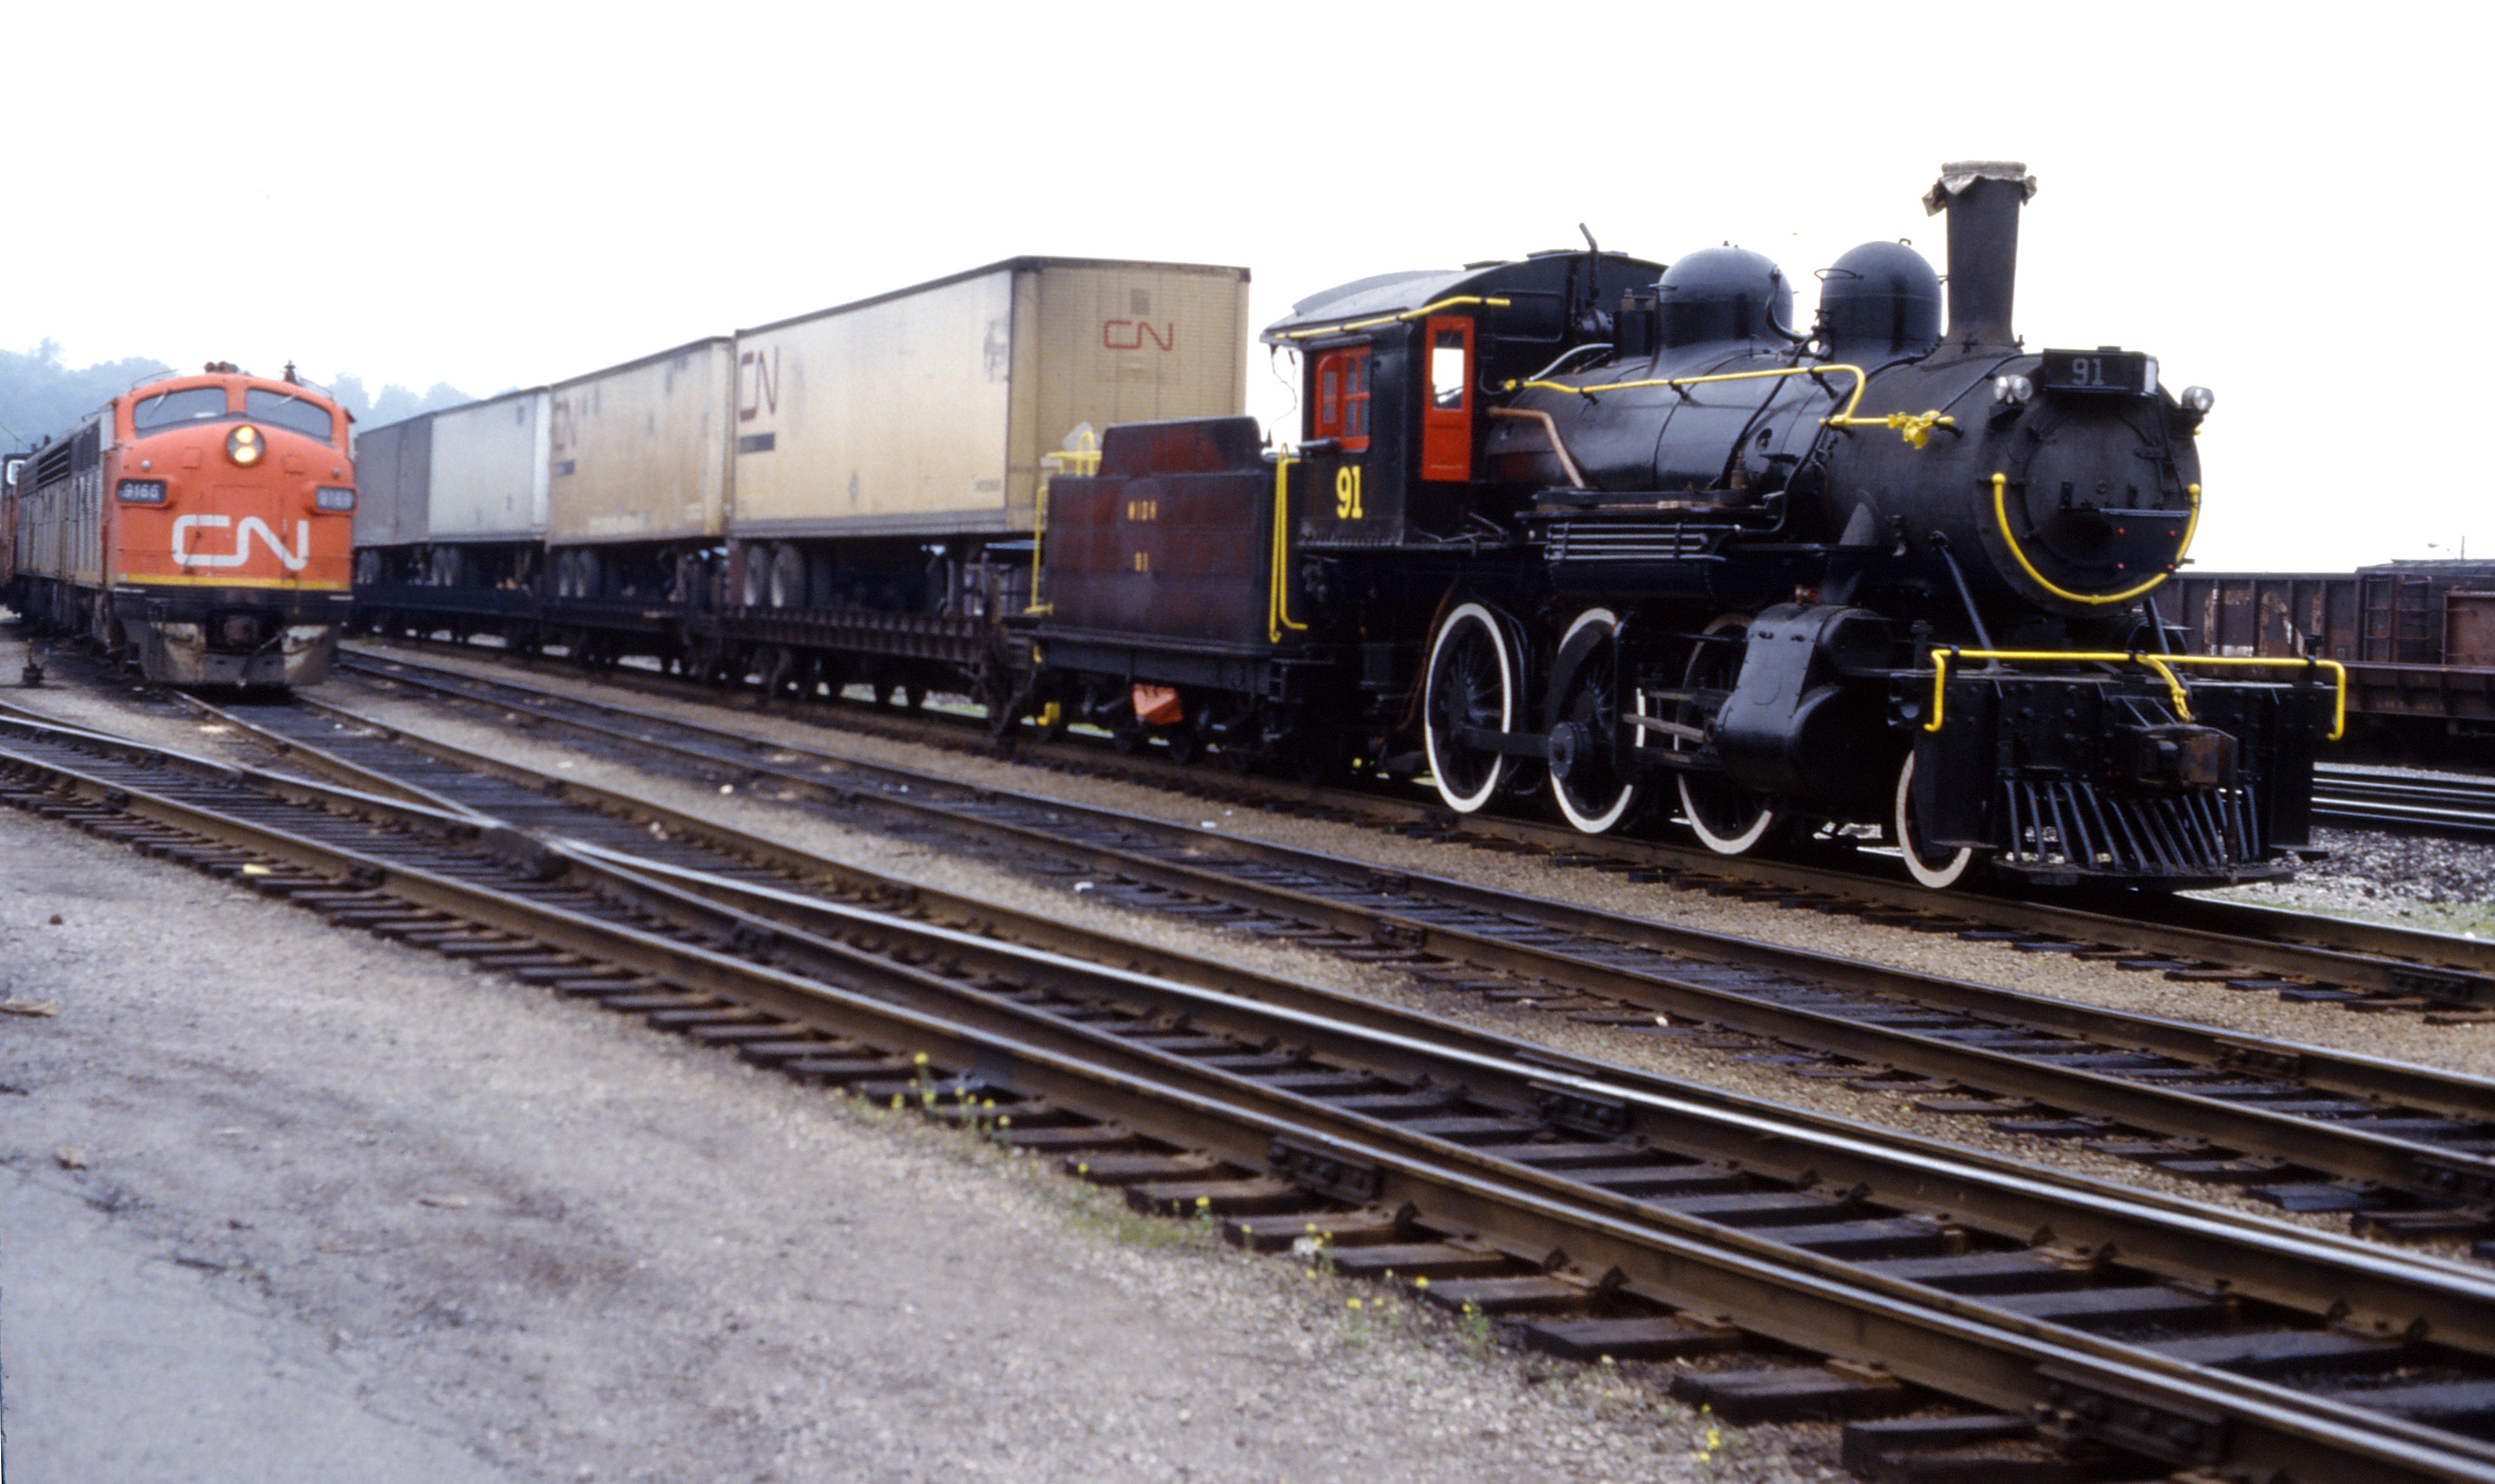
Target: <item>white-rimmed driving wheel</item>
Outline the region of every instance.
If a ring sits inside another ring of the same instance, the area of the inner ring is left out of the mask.
[[[1923,846],[1912,797],[1916,762],[1911,751],[1901,770],[1895,795],[1893,824],[1902,858],[1915,880],[1927,888],[1938,890],[1952,887],[1965,877],[1974,863],[1974,849],[1931,850]]]
[[[1588,608],[1574,620],[1559,643],[1552,672],[1553,716],[1550,768],[1552,795],[1569,825],[1582,832],[1596,835],[1614,829],[1629,812],[1637,796],[1621,766],[1622,732],[1619,714],[1617,615],[1609,608]]]
[[[1769,835],[1778,819],[1763,798],[1717,772],[1682,770],[1677,783],[1683,818],[1702,844],[1718,854],[1744,855]],[[1697,750],[1691,737],[1704,735],[1739,677],[1749,619],[1730,613],[1710,622],[1684,669],[1683,694],[1673,719],[1681,728],[1672,734],[1676,751]]]
[[[1427,674],[1424,710],[1425,745],[1432,773],[1443,800],[1457,813],[1475,813],[1489,801],[1508,774],[1512,760],[1506,756],[1463,739],[1465,728],[1505,732],[1513,728],[1519,664],[1499,617],[1483,604],[1468,602],[1447,614],[1432,644]]]

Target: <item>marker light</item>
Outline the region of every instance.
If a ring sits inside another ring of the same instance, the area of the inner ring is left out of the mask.
[[[249,424],[237,425],[229,435],[226,447],[229,459],[237,466],[248,467],[259,463],[266,453],[264,440],[259,429]]]
[[[316,490],[316,509],[325,511],[352,511],[355,507],[356,491],[352,487],[340,487],[323,486]]]
[[[1998,403],[2024,405],[2032,399],[2035,389],[2032,381],[2027,376],[2012,374],[1995,377],[1993,381],[1994,397]]]
[[[2214,391],[2207,386],[2194,386],[2186,388],[2180,396],[2181,405],[2193,414],[2205,416],[2214,407]]]

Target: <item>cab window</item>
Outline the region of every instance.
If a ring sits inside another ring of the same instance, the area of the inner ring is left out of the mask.
[[[1314,393],[1310,422],[1310,439],[1337,439],[1346,450],[1366,449],[1370,442],[1371,347],[1361,346],[1323,353],[1317,356],[1313,370]]]
[[[227,390],[221,386],[178,388],[140,398],[133,404],[132,415],[134,431],[143,433],[159,429],[222,418],[227,415]]]
[[[334,425],[332,414],[326,407],[313,403],[295,394],[252,386],[245,391],[245,416],[249,418],[288,429],[326,442],[333,441]]]

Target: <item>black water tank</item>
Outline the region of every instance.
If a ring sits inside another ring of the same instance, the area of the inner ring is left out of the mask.
[[[1791,324],[1792,289],[1770,259],[1747,250],[1727,246],[1694,251],[1670,266],[1657,289],[1661,343],[1668,348],[1714,341],[1769,338],[1771,313],[1776,325]]]
[[[1850,250],[1824,273],[1817,330],[1840,360],[1877,359],[1927,354],[1939,341],[1943,305],[1939,279],[1928,263],[1912,248],[1898,242],[1873,241]]]

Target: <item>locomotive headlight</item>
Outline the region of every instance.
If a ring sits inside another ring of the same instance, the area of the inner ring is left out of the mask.
[[[2195,415],[2205,416],[2214,408],[2214,390],[2202,385],[2186,387],[2180,398],[2181,406]]]
[[[324,511],[352,511],[355,507],[356,491],[352,487],[324,487],[316,489],[316,509]]]
[[[249,467],[257,464],[265,456],[266,447],[263,436],[258,428],[249,424],[240,424],[231,431],[226,444],[227,454],[232,463],[241,467]]]
[[[2010,374],[1995,377],[1993,381],[1994,395],[1997,403],[2008,405],[2023,405],[2031,401],[2035,389],[2032,381],[2024,375]]]

